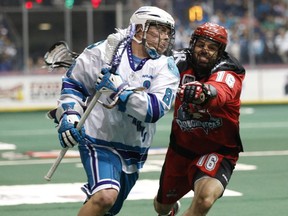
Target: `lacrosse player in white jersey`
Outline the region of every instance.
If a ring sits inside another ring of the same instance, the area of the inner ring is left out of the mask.
[[[79,211],[78,216],[101,216],[115,215],[120,211],[124,201],[138,178],[139,171],[142,167],[145,161],[156,130],[155,123],[169,111],[175,97],[179,80],[179,73],[172,56],[167,56],[172,48],[174,41],[174,20],[171,15],[159,8],[150,6],[145,6],[140,8],[131,16],[129,28],[113,33],[113,37],[120,41],[125,33],[135,27],[135,31],[132,36],[132,40],[115,51],[118,52],[119,63],[116,67],[115,74],[107,63],[108,47],[109,41],[107,40],[96,43],[88,47],[77,57],[75,62],[69,69],[63,78],[62,87],[57,109],[51,111],[50,115],[58,125],[59,140],[63,148],[78,146],[81,158],[87,177],[87,183],[81,188],[87,196],[87,200]],[[75,128],[94,94],[101,93],[98,103],[93,108],[80,131]]]

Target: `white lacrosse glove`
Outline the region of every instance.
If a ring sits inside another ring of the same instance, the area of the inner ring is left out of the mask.
[[[71,103],[62,103],[58,108],[54,110],[49,112],[48,117],[54,119],[55,123],[58,123],[57,127],[58,131],[58,136],[61,146],[64,148],[68,147],[71,148],[78,144],[78,143],[83,144],[85,143],[85,129],[83,125],[80,130],[76,128],[80,118],[83,113],[83,111],[82,107],[74,102],[69,102]]]
[[[110,68],[103,68],[100,73],[97,80],[96,87],[95,85],[96,90],[102,93],[107,93],[108,91],[110,99],[112,99],[112,103],[110,104],[117,103],[118,103],[118,108],[119,110],[124,112],[126,109],[126,104],[130,95],[137,89],[133,87],[129,87],[127,83],[122,80],[121,76],[117,74],[112,74],[109,69]]]
[[[113,93],[118,93],[125,90],[128,86],[128,84],[124,82],[123,81],[120,75],[111,73],[109,68],[103,68],[101,71],[101,72],[98,77],[95,88],[96,88],[96,90],[102,93],[106,93],[107,92],[112,94]]]

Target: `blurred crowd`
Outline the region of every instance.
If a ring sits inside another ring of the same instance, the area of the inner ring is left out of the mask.
[[[8,29],[8,27],[4,21],[3,17],[1,15],[0,18],[0,72],[3,71],[9,71],[13,69],[13,64],[16,59],[17,50],[11,38],[10,33]]]
[[[246,64],[251,61],[251,56],[254,56],[254,63],[261,64],[288,63],[288,0],[256,0],[252,1],[246,0],[225,0],[223,1],[214,1],[213,12],[210,11],[212,6],[208,5],[210,1],[199,1],[199,5],[201,5],[204,10],[206,15],[211,14],[211,17],[204,16],[202,21],[197,22],[187,22],[187,19],[178,20],[176,40],[176,48],[180,48],[184,46],[188,46],[187,41],[196,25],[206,21],[215,22],[225,27],[229,33],[229,43],[227,50],[240,60],[241,63]],[[254,3],[254,16],[249,15],[249,4]],[[175,17],[181,17],[183,13],[183,9],[175,10]],[[190,7],[188,1],[183,0],[182,3],[187,2],[187,5],[180,5],[181,8]],[[254,31],[250,31],[250,29],[254,29]]]
[[[256,0],[252,1],[248,0],[193,0],[175,0],[171,1],[161,0],[135,0],[131,3],[136,7],[143,5],[155,5],[172,13],[176,21],[176,34],[175,49],[181,48],[189,46],[189,40],[195,26],[207,21],[214,22],[224,26],[229,31],[229,44],[226,50],[239,59],[242,64],[248,64],[252,61],[256,64],[279,64],[283,63],[288,64],[288,0]],[[0,18],[0,72],[14,69],[13,64],[17,55],[17,50],[9,34],[9,29]],[[203,7],[203,20],[190,22],[188,12],[189,8],[196,5]],[[37,64],[40,59],[36,59],[33,63]],[[254,8],[253,14],[248,8]]]

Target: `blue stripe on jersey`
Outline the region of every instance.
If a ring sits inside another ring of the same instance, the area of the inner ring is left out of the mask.
[[[119,142],[110,142],[103,140],[93,138],[89,136],[88,139],[89,139],[91,143],[108,147],[115,149],[123,158],[128,166],[132,165],[136,165],[138,169],[142,167],[147,158],[149,147],[129,146]]]
[[[82,102],[83,100],[84,102],[89,94],[85,87],[81,84],[81,83],[69,78],[63,78],[62,81],[62,85],[61,94],[71,94],[76,96],[80,98],[81,98]]]
[[[85,98],[82,93],[74,90],[72,89],[65,89],[61,91],[61,95],[70,94],[70,95],[74,95],[78,97],[84,102],[86,100],[86,96]]]
[[[148,93],[149,99],[148,97],[149,103],[147,114],[145,120],[145,122],[154,123],[161,118],[164,114],[164,109],[162,105],[158,100],[156,96],[154,94]]]

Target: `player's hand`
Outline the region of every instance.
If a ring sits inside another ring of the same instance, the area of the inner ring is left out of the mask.
[[[64,113],[62,116],[62,117],[57,128],[58,128],[58,137],[60,141],[61,146],[64,148],[69,147],[71,148],[80,143],[84,142],[85,134],[85,130],[83,125],[81,129],[79,132],[76,128],[78,121],[79,123],[80,115],[75,114],[70,114]]]
[[[102,93],[108,92],[112,94],[113,93],[119,94],[118,93],[123,91],[128,87],[127,83],[123,82],[123,81],[120,75],[116,74],[112,74],[108,68],[103,68],[101,71],[101,72],[98,77],[95,87],[97,91],[99,91]]]
[[[123,101],[121,102],[127,101],[129,97],[133,92],[134,88],[130,88],[127,83],[123,81],[120,75],[110,73],[109,69],[107,68],[103,68],[100,73],[95,87],[97,91],[99,91],[102,93],[109,93],[108,97],[112,100],[110,104],[114,104],[118,103],[118,100]]]
[[[126,109],[126,105],[129,98],[131,94],[138,91],[142,91],[146,88],[140,87],[130,87],[127,83],[123,81],[120,75],[110,73],[109,69],[107,68],[103,68],[100,73],[95,87],[97,91],[99,91],[102,93],[107,93],[108,91],[108,96],[111,100],[109,105],[105,105],[105,107],[114,107],[114,105],[118,104],[118,110],[124,112]]]
[[[183,102],[197,104],[199,105],[204,103],[206,100],[206,95],[208,91],[204,84],[201,83],[197,81],[192,81],[194,82],[190,82],[183,85],[179,88],[177,94],[181,101]]]

